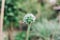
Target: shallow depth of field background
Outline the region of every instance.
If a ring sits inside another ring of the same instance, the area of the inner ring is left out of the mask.
[[[60,40],[60,9],[58,7],[59,5],[60,7],[60,0],[56,0],[56,4],[54,0],[51,4],[49,0],[42,0],[44,1],[40,0],[6,0],[5,3],[4,17],[4,24],[3,29],[4,35],[3,33],[4,37],[4,40],[25,40],[26,36],[26,34],[28,26],[27,25],[23,23],[23,19],[26,14],[28,13],[32,13],[34,16],[35,14],[36,20],[35,22],[31,24],[31,28],[29,36],[29,40]],[[0,10],[1,8],[1,0],[0,1]],[[54,7],[57,7],[58,9],[54,9]]]

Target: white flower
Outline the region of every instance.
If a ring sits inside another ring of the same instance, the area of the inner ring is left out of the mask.
[[[24,22],[29,24],[35,21],[36,17],[31,13],[27,14],[26,14],[23,19]]]

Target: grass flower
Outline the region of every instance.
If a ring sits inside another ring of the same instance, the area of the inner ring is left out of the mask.
[[[28,24],[32,23],[33,21],[34,23],[36,18],[33,14],[29,13],[31,14],[26,14],[23,19],[24,22]]]
[[[29,13],[31,14],[26,14],[23,19],[24,22],[28,24],[27,34],[26,39],[27,40],[29,40],[29,36],[30,30],[30,25],[33,21],[34,23],[36,18],[33,14]]]

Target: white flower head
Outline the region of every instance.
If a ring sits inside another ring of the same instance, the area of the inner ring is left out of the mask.
[[[29,24],[33,22],[35,22],[36,17],[31,13],[27,14],[26,14],[23,19],[23,21],[28,24]]]

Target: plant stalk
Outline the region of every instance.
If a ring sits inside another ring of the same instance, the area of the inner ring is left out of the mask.
[[[1,8],[1,12],[0,21],[0,40],[4,40],[3,29],[3,22],[4,16],[4,12],[5,0],[2,0]]]
[[[29,40],[29,36],[30,28],[30,23],[28,26],[27,33],[26,40]]]

